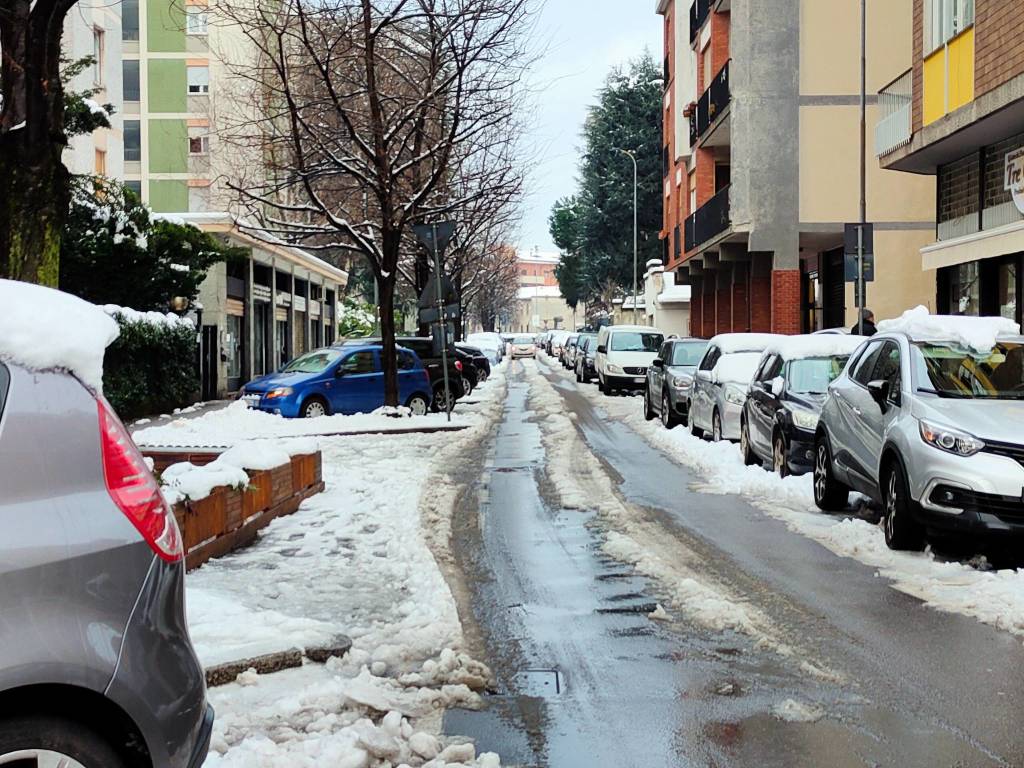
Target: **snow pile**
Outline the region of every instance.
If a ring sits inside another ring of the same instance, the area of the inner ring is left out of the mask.
[[[186,462],[170,465],[161,474],[162,491],[168,503],[173,505],[186,500],[197,501],[207,497],[218,487],[245,488],[249,483],[249,476],[245,470],[269,470],[289,463],[292,456],[313,454],[319,449],[316,439],[305,438],[286,441],[251,441],[241,442],[223,453],[214,461],[202,467]]]
[[[133,438],[139,446],[156,447],[229,447],[246,440],[323,435],[342,433],[382,433],[414,427],[446,429],[448,425],[444,414],[430,414],[407,418],[395,418],[389,410],[383,409],[371,414],[325,416],[308,419],[292,419],[250,408],[242,401],[237,401],[224,408],[210,411],[198,417],[186,419],[177,419],[163,425],[148,427],[133,432]],[[452,424],[457,427],[470,425],[473,421],[460,412],[452,415]]]
[[[880,321],[877,325],[879,332],[902,332],[915,339],[953,342],[981,352],[990,352],[999,336],[1020,336],[1020,326],[1012,320],[1000,317],[948,316],[931,315],[926,307],[920,306],[903,313],[900,318]]]
[[[931,552],[915,553],[892,551],[885,545],[883,529],[862,519],[852,518],[843,519],[820,513],[813,501],[812,475],[782,478],[757,466],[744,466],[738,447],[730,443],[711,443],[694,437],[685,429],[666,430],[657,422],[647,423],[635,398],[605,398],[589,388],[583,393],[612,417],[630,426],[652,444],[702,475],[700,490],[708,493],[741,495],[769,516],[781,520],[792,530],[818,542],[833,552],[878,569],[880,575],[890,580],[894,588],[919,599],[933,609],[970,616],[988,624],[1024,637],[1024,570],[983,571],[964,563],[937,561]]]
[[[786,722],[803,723],[816,722],[824,717],[824,710],[815,705],[803,703],[792,699],[786,699],[772,710],[775,717]]]
[[[119,318],[128,323],[139,323],[161,327],[174,328],[185,328],[194,329],[195,325],[192,319],[171,313],[163,313],[152,311],[142,312],[129,308],[121,307],[117,305],[109,304],[102,307],[103,311],[112,317]]]
[[[103,359],[106,347],[116,339],[119,333],[118,325],[100,308],[67,293],[28,283],[0,279],[0,359],[35,371],[62,370],[76,375],[84,384],[97,392],[102,392]]]
[[[841,334],[823,334],[821,335],[806,335],[786,337],[779,337],[766,347],[764,354],[778,354],[786,361],[801,359],[816,358],[841,357],[851,355],[866,341],[866,337]]]
[[[730,333],[714,336],[708,344],[716,346],[725,354],[744,352],[761,352],[770,344],[777,342],[780,338],[777,334],[755,333]]]
[[[290,648],[321,644],[340,633],[350,636],[354,646],[344,658],[268,675],[258,675],[209,691],[217,716],[208,768],[300,768],[311,767],[380,768],[384,766],[498,768],[497,755],[477,755],[472,745],[446,742],[437,735],[445,707],[479,705],[477,690],[490,681],[490,670],[466,656],[457,606],[430,545],[435,527],[448,531],[442,515],[451,516],[451,508],[424,513],[425,503],[456,454],[487,435],[504,389],[499,375],[480,387],[481,403],[463,416],[470,428],[455,434],[368,435],[320,438],[326,491],[305,501],[295,514],[277,519],[261,532],[255,545],[210,562],[189,575],[187,608],[191,635],[201,661],[207,665]],[[242,443],[234,452],[236,462],[254,463],[241,456],[250,449]]]

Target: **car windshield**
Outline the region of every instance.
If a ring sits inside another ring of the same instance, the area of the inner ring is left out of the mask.
[[[675,366],[697,366],[704,354],[707,348],[708,342],[694,342],[692,343],[679,343],[674,345],[670,365]]]
[[[628,352],[657,352],[665,339],[661,334],[650,332],[635,332],[623,331],[613,333],[610,346],[611,351]]]
[[[318,350],[306,354],[294,360],[284,368],[284,372],[289,373],[318,373],[323,371],[340,357],[341,352],[337,350]]]
[[[534,337],[530,336],[519,336],[514,339],[514,344],[520,346],[533,345],[535,342]]]
[[[930,342],[913,344],[913,357],[918,388],[946,397],[987,399],[1024,399],[1024,344],[1013,342],[998,342],[989,352],[980,352],[955,344]]]
[[[788,377],[788,389],[793,392],[804,394],[825,394],[830,383],[835,380],[842,371],[846,364],[849,356],[835,356],[831,357],[812,358],[794,360],[789,364]]]

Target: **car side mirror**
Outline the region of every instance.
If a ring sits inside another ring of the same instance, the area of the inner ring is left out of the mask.
[[[607,346],[605,345],[599,345],[597,348],[597,352],[601,354],[607,354]]]
[[[781,377],[774,377],[768,384],[768,390],[773,396],[778,397],[783,393],[784,387],[784,379]]]
[[[698,370],[696,374],[696,379],[705,382],[712,382],[712,375],[710,371],[706,370]]]
[[[872,398],[884,413],[887,409],[890,386],[890,382],[885,380],[873,380],[868,383],[868,389]]]
[[[664,362],[661,358],[657,358],[653,361],[652,365],[656,368],[664,368]]]

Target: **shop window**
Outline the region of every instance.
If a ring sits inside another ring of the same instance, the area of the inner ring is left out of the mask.
[[[979,262],[970,262],[958,265],[951,269],[949,280],[949,310],[952,315],[971,315],[976,316],[980,314],[980,295]]]
[[[999,315],[1005,318],[1016,321],[1018,317],[1018,288],[1019,262],[1015,259],[1011,261],[1004,261],[998,265],[998,279],[997,292]]]

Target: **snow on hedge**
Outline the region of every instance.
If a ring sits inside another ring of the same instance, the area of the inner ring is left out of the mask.
[[[118,324],[100,308],[73,295],[49,288],[19,281],[0,280],[0,359],[35,371],[62,370],[74,374],[87,386],[98,392],[102,391],[103,358],[106,347],[118,337]]]
[[[126,322],[133,323],[141,323],[158,327],[194,329],[194,323],[191,318],[183,317],[170,312],[164,313],[154,311],[142,312],[129,308],[109,304],[102,307],[103,311],[112,317],[121,319]]]
[[[951,316],[931,315],[926,307],[919,306],[905,312],[899,318],[880,321],[877,326],[879,332],[902,332],[915,339],[930,340],[951,341],[981,352],[990,352],[999,336],[1016,336],[1020,334],[1020,326],[1014,321],[1000,317]]]
[[[765,348],[765,354],[778,354],[786,361],[801,359],[850,356],[867,338],[862,336],[839,334],[820,334],[822,335],[785,336],[779,337]]]
[[[714,336],[708,344],[718,346],[724,354],[743,352],[761,352],[770,344],[775,343],[780,337],[774,334],[756,333],[730,333]]]

